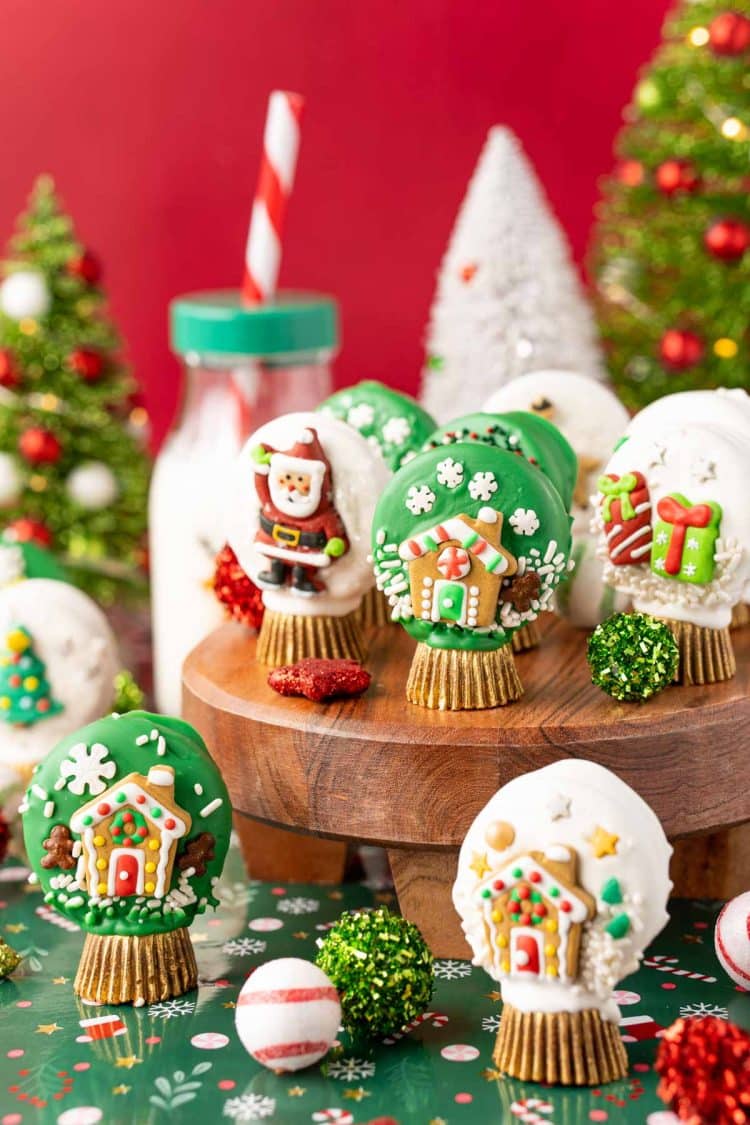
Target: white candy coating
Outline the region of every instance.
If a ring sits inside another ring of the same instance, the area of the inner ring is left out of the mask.
[[[750,396],[744,390],[720,388],[716,390],[698,390],[675,393],[656,400],[638,412],[628,425],[625,432],[629,436],[651,432],[660,432],[667,428],[692,424],[703,425],[707,424],[721,428],[737,429],[750,434]]]
[[[655,814],[639,795],[611,772],[594,763],[571,758],[523,775],[503,786],[476,817],[461,847],[453,900],[476,963],[501,982],[502,998],[521,1011],[577,1011],[596,1007],[606,1019],[617,1021],[619,1014],[611,995],[618,982],[636,968],[643,951],[668,921],[666,905],[671,886],[668,870],[672,849]],[[550,859],[562,856],[565,847],[574,849],[578,856],[578,886],[596,899],[596,915],[583,924],[578,977],[574,980],[530,978],[527,972],[503,973],[499,966],[500,953],[489,942],[484,903],[478,890],[516,859],[536,850]],[[489,824],[498,821],[513,827],[512,843],[501,851],[491,848],[486,834]],[[592,837],[598,827],[617,838],[615,854],[596,857]],[[626,913],[631,921],[628,933],[615,941],[605,928],[617,913]],[[612,877],[619,881],[623,902],[610,906],[599,897],[604,886]],[[486,858],[490,871],[480,879],[474,866],[477,856]]]
[[[335,988],[324,972],[314,964],[298,958],[281,958],[267,963],[258,968],[245,983],[238,998],[235,1015],[236,1028],[243,1045],[256,1061],[273,1070],[295,1071],[312,1065],[325,1055],[335,1041],[341,1018],[341,1007]]]
[[[648,483],[653,513],[663,496],[681,493],[693,504],[715,500],[723,509],[715,555],[716,563],[713,580],[706,584],[695,584],[657,575],[647,566],[615,566],[608,560],[603,532],[600,537],[599,553],[604,563],[605,581],[622,593],[631,595],[635,610],[653,615],[691,622],[699,627],[722,628],[730,624],[732,607],[741,601],[750,578],[750,505],[746,500],[750,471],[750,442],[744,433],[711,425],[691,423],[655,432],[649,427],[629,438],[613,454],[603,473],[618,476],[640,470]],[[593,524],[601,531],[601,513],[596,511]]]
[[[288,589],[264,590],[264,603],[270,609],[288,614],[344,616],[356,609],[362,597],[373,585],[370,556],[370,530],[377,500],[389,481],[390,474],[380,454],[354,429],[345,423],[322,413],[303,412],[284,415],[264,425],[249,438],[239,457],[227,538],[247,574],[255,581],[260,573],[268,569],[268,560],[258,549],[254,541],[259,525],[260,502],[255,489],[255,471],[257,467],[250,452],[262,442],[278,450],[291,449],[306,429],[315,430],[330,462],[333,482],[333,504],[344,523],[349,544],[348,551],[317,575],[326,584],[326,592],[313,597],[298,596]]]
[[[24,626],[31,635],[36,654],[44,662],[53,697],[64,706],[61,712],[29,726],[16,726],[0,720],[0,763],[13,767],[23,767],[39,762],[63,736],[111,712],[114,695],[114,679],[121,666],[115,637],[104,614],[87,594],[66,583],[45,579],[31,579],[0,589],[0,643],[14,626]]]
[[[716,922],[714,937],[716,954],[724,970],[734,983],[745,989],[750,991],[750,891],[741,894],[728,902],[723,908]]]

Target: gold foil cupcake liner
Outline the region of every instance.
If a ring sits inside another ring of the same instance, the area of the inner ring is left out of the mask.
[[[733,678],[737,669],[729,628],[712,629],[665,617],[664,621],[673,633],[679,649],[679,666],[674,681],[684,685],[699,685],[716,683]]]
[[[266,609],[258,638],[256,653],[259,662],[274,667],[295,663],[306,658],[338,659],[343,658],[363,662],[366,655],[366,648],[358,616],[358,610],[343,616],[307,616],[286,614]]]
[[[627,1056],[617,1025],[602,1018],[598,1010],[590,1009],[575,1013],[561,1012],[522,1012],[505,1003],[503,1009],[493,1057],[497,1067],[512,1078],[555,1085],[582,1086],[603,1084],[625,1078],[628,1068]]]
[[[539,646],[541,638],[541,634],[536,620],[526,623],[513,634],[511,640],[513,652],[520,653],[533,649]]]
[[[730,626],[730,630],[736,630],[744,628],[750,624],[750,605],[745,602],[740,602],[733,608]]]
[[[373,586],[364,596],[360,604],[358,612],[360,622],[363,628],[378,628],[393,624],[391,617],[391,608],[384,593]]]
[[[445,649],[434,648],[419,642],[414,655],[406,687],[406,695],[409,702],[429,708],[442,710],[487,709],[501,706],[519,699],[524,691],[519,679],[510,645],[488,651]]]
[[[128,936],[87,934],[74,985],[75,992],[84,999],[103,1004],[133,1003],[139,1006],[173,998],[197,987],[198,975],[193,948],[187,928],[182,927],[169,932]]]

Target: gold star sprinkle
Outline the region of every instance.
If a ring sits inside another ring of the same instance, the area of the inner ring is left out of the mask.
[[[306,1088],[299,1086],[293,1086],[288,1089],[288,1095],[292,1097],[299,1097],[303,1096],[306,1092]]]
[[[292,936],[296,939],[303,940],[309,937],[309,933],[304,931],[298,931],[294,932]]]
[[[594,857],[598,859],[608,855],[616,855],[619,838],[616,834],[610,833],[601,826],[597,826],[589,840],[591,844]]]
[[[121,1084],[112,1088],[112,1095],[125,1095],[131,1091],[132,1087],[125,1085]]]
[[[480,879],[491,870],[487,860],[487,854],[474,852],[469,866],[476,874],[479,879]]]
[[[27,930],[27,927],[22,923],[18,923],[16,924],[7,924],[5,927],[6,932],[13,934],[19,934]]]
[[[342,1092],[344,1098],[358,1102],[361,1102],[366,1097],[371,1096],[370,1092],[365,1090],[362,1086],[356,1088],[346,1089]]]
[[[142,1063],[142,1060],[134,1055],[124,1056],[116,1060],[115,1065],[119,1068],[131,1069],[136,1065]]]
[[[481,1075],[487,1082],[503,1080],[504,1076],[502,1071],[492,1068],[486,1068],[481,1073]]]
[[[491,991],[490,993],[484,994],[485,998],[486,998],[494,1002],[497,1002],[501,1000],[501,993],[498,991]]]
[[[35,1032],[39,1034],[51,1035],[63,1029],[63,1028],[55,1023],[50,1024],[39,1024]]]
[[[52,983],[55,985],[66,985],[69,981],[70,978],[63,977],[59,977],[53,978]]]
[[[431,1118],[427,1125],[447,1125],[445,1119],[441,1118]]]
[[[222,1006],[226,1009],[236,1009],[236,1002],[232,1001],[224,1002]]]

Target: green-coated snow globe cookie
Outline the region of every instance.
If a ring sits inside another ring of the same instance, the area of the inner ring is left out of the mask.
[[[492,445],[468,441],[423,452],[397,472],[382,496],[374,516],[372,546],[376,582],[389,600],[392,615],[418,642],[407,685],[407,699],[423,706],[452,710],[494,707],[516,700],[522,693],[510,645],[513,634],[549,606],[554,590],[567,572],[571,545],[570,520],[559,494],[546,476],[522,457]]]
[[[218,903],[213,893],[227,852],[231,827],[231,806],[227,789],[201,737],[182,720],[136,711],[122,716],[112,715],[65,737],[35,770],[22,807],[25,844],[31,864],[49,905],[86,931],[87,935],[74,987],[82,998],[100,1003],[149,1003],[174,997],[197,986],[197,968],[187,928],[197,914]]]

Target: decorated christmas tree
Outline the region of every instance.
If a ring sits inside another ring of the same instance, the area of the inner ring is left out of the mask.
[[[750,162],[750,86],[747,81],[750,52],[750,1],[740,0],[732,4],[696,0],[680,3],[666,20],[663,42],[637,85],[615,148],[619,162],[604,184],[592,254],[592,270],[596,278],[599,318],[614,382],[627,405],[636,409],[667,393],[716,386],[750,387],[750,354],[746,343],[750,308],[750,208],[747,185]]]
[[[477,410],[498,387],[524,373],[547,368],[570,369],[596,377],[604,377],[596,340],[593,316],[584,298],[562,229],[553,214],[538,179],[517,138],[505,127],[491,129],[463,202],[442,264],[427,336],[427,359],[421,398],[426,409],[440,422]]]
[[[44,663],[35,652],[31,635],[24,627],[19,626],[11,630],[4,639],[4,651],[0,658],[0,720],[14,724],[30,725],[56,714],[62,710],[62,705],[53,698]]]
[[[120,357],[118,333],[107,317],[98,261],[77,239],[70,218],[62,212],[50,177],[39,178],[1,270],[5,279],[0,288],[0,528],[21,541],[31,540],[51,549],[64,562],[75,582],[105,603],[145,590],[144,543],[149,465],[145,444],[148,417],[135,398],[135,386]]]

